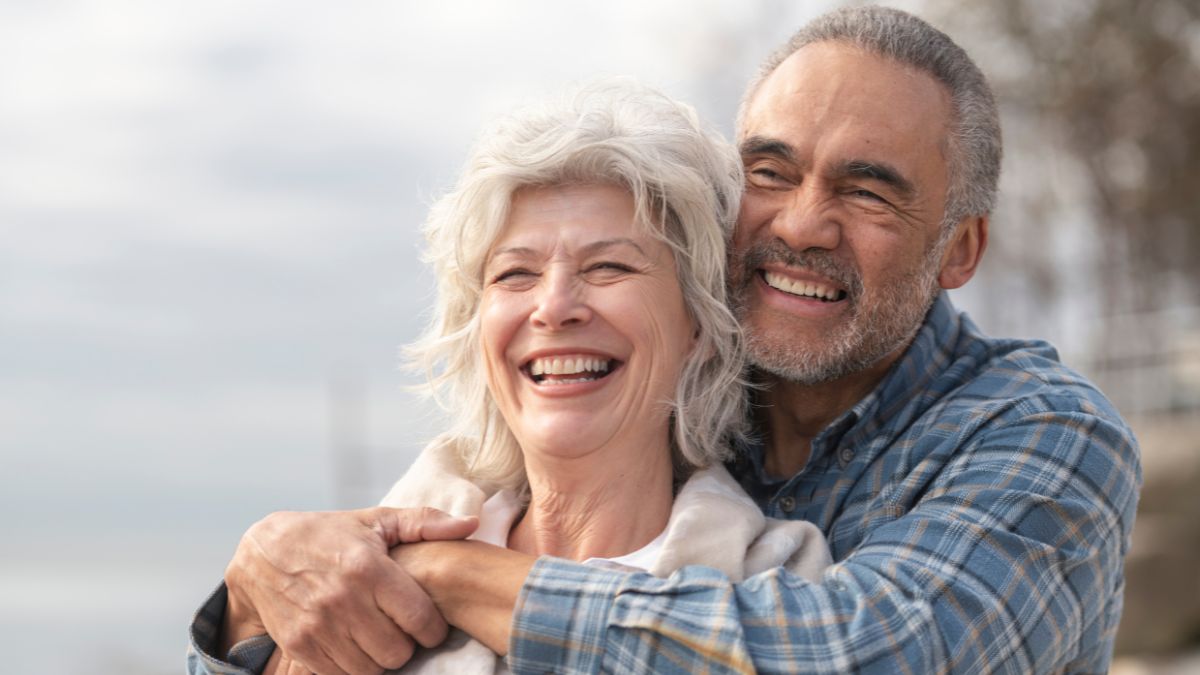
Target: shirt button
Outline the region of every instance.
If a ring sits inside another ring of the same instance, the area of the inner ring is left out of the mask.
[[[855,456],[855,451],[850,447],[846,446],[841,448],[838,452],[838,459],[839,463],[843,468],[853,460]]]
[[[785,513],[791,513],[795,509],[796,503],[794,498],[790,496],[784,496],[779,501],[779,508]]]

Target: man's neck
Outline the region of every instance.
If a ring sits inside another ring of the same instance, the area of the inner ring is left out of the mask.
[[[791,477],[804,468],[810,458],[813,440],[837,418],[863,399],[875,388],[902,353],[901,349],[866,369],[835,380],[809,385],[786,380],[770,375],[764,375],[766,388],[760,395],[760,421],[766,430],[765,441],[764,468],[769,476],[784,478]]]

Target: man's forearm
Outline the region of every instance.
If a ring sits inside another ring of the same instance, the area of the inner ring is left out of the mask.
[[[425,589],[449,624],[456,626],[501,655],[507,654],[511,628],[512,613],[523,584],[536,559],[532,556],[474,541],[442,541],[403,545],[392,550],[392,555]]]

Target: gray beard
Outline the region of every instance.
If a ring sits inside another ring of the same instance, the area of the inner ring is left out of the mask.
[[[838,261],[824,251],[807,251],[797,254],[776,241],[772,244],[752,247],[743,254],[735,256],[731,266],[737,272],[731,297],[735,298],[734,312],[746,329],[747,352],[751,364],[759,370],[784,380],[803,385],[813,385],[832,381],[865,370],[910,343],[939,292],[936,282],[942,246],[932,246],[920,268],[877,289],[863,289],[860,275],[852,266]],[[818,343],[808,344],[786,335],[771,335],[756,331],[747,323],[748,315],[744,299],[754,281],[755,271],[766,261],[779,261],[795,268],[811,270],[841,283],[847,288],[847,302],[851,303],[849,319]]]

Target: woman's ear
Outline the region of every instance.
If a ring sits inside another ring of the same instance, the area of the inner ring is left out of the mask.
[[[939,286],[944,289],[952,289],[961,287],[973,277],[987,247],[989,218],[985,216],[969,216],[958,222],[955,232],[942,255],[938,278]]]

